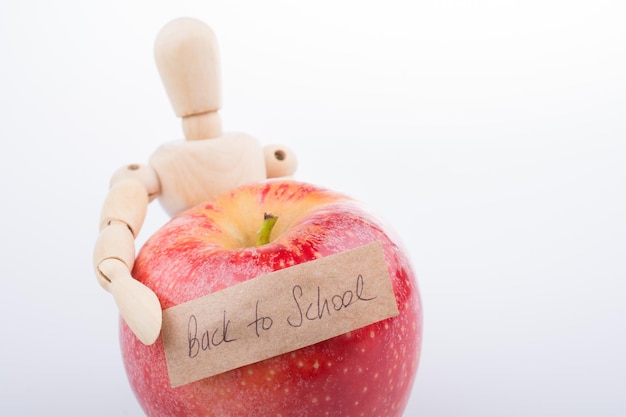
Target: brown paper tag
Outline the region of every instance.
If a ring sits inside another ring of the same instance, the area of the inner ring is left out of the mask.
[[[352,250],[322,258],[260,276],[225,289],[168,309],[163,312],[163,325],[162,334],[171,386],[176,387],[320,342],[399,314],[397,304],[380,242],[374,242]]]

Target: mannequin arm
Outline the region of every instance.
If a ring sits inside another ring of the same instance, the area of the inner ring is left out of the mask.
[[[153,344],[161,330],[162,311],[158,298],[150,289],[131,276],[135,258],[135,239],[143,223],[150,200],[159,194],[159,183],[155,172],[147,166],[131,165],[116,172],[112,178],[110,190],[103,206],[100,222],[100,232],[94,250],[94,266],[97,278],[100,284],[113,295],[121,315],[132,330],[144,344]]]

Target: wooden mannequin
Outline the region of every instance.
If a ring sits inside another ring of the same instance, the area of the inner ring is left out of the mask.
[[[150,202],[157,197],[167,213],[173,216],[220,193],[246,183],[262,181],[269,178],[293,175],[296,167],[296,159],[292,152],[284,147],[275,145],[263,147],[251,136],[241,133],[223,133],[218,112],[221,102],[218,50],[213,31],[201,21],[188,18],[181,18],[168,23],[158,34],[155,44],[155,59],[164,85],[177,116],[181,117],[185,139],[164,144],[153,153],[147,165],[133,164],[121,168],[112,176],[110,189],[103,206],[100,221],[100,232],[94,249],[94,267],[99,283],[113,295],[122,316],[131,329],[144,344],[151,344],[157,339],[161,328],[161,307],[155,293],[131,276],[135,256],[135,239],[141,228]]]

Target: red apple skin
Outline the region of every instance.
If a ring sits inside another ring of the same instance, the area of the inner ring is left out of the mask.
[[[314,345],[175,388],[171,389],[161,337],[152,346],[143,345],[121,319],[120,334],[122,355],[130,384],[145,413],[151,417],[349,417],[401,417],[408,400],[420,358],[422,330],[422,308],[416,280],[406,255],[381,222],[369,214],[356,202],[342,195],[308,184],[287,180],[280,180],[241,187],[178,215],[153,235],[138,254],[133,275],[155,291],[165,309],[273,271],[351,249],[375,241],[381,241],[398,305],[399,315]],[[255,247],[256,235],[266,211],[279,217],[270,243]]]

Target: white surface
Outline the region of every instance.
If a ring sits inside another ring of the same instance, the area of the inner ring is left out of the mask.
[[[0,270],[0,416],[142,416],[124,375],[118,348],[116,309],[110,296],[98,287],[90,266],[100,207],[112,172],[128,162],[144,162],[158,144],[182,136],[170,107],[152,61],[152,43],[159,28],[172,18],[189,14],[210,23],[218,34],[223,60],[225,129],[250,132],[266,143],[285,143],[298,152],[300,163],[297,178],[335,188],[361,199],[397,229],[407,246],[420,282],[426,314],[422,363],[406,416],[479,416],[483,417],[626,416],[626,261],[626,28],[624,1],[495,1],[436,0],[415,2],[311,2],[306,6],[285,1],[107,2],[0,2],[0,187],[3,191],[0,222],[1,265]],[[142,241],[166,219],[158,205],[152,206]]]

